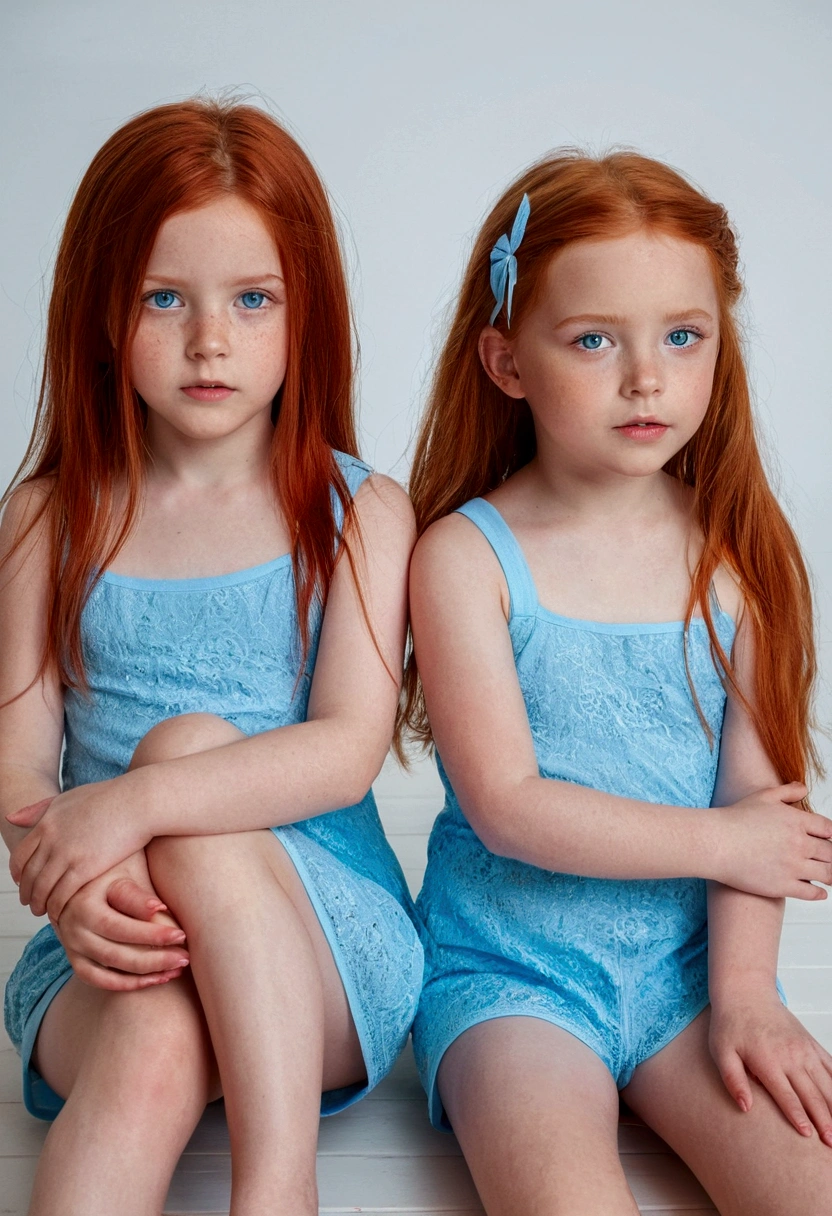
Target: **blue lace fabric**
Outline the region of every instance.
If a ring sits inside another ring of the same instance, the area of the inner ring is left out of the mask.
[[[489,852],[464,816],[439,759],[446,798],[429,840],[427,871],[416,906],[424,923],[426,979],[414,1029],[414,1046],[434,1125],[447,1126],[435,1078],[444,1052],[461,1033],[479,1022],[506,1016],[534,1016],[564,1028],[588,1045],[604,1062],[622,1089],[638,1064],[674,1038],[708,1004],[706,891],[703,880],[606,880],[553,872]],[[459,509],[488,539],[506,575],[511,601],[509,632],[541,776],[640,800],[694,808],[709,806],[713,795],[725,698],[703,619],[693,619],[688,632],[688,664],[700,709],[713,734],[710,741],[699,717],[685,670],[684,623],[608,624],[565,618],[542,608],[520,546],[496,508],[478,498]],[[723,648],[730,655],[735,623],[716,607],[715,626]]]
[[[319,608],[313,612],[310,653],[299,681],[301,658],[292,563],[287,554],[261,566],[218,577],[183,580],[136,579],[105,572],[93,590],[82,616],[83,645],[91,698],[68,689],[65,699],[65,747],[62,770],[63,789],[110,778],[124,772],[140,739],[161,720],[193,712],[216,713],[249,735],[305,720],[322,616]],[[359,804],[273,829],[296,867],[329,942],[347,994],[367,1067],[367,1083],[322,1095],[322,1114],[334,1113],[369,1091],[390,1069],[407,1038],[422,984],[423,952],[414,923],[415,913],[400,866],[384,835],[371,791]],[[24,1099],[32,1114],[53,1119],[63,1102],[29,1064],[37,1030],[50,1002],[72,973],[67,957],[50,925],[33,937],[7,983],[5,998],[5,1027],[23,1059]],[[335,454],[352,495],[371,472],[366,465],[346,454]],[[332,494],[340,527],[340,501]]]

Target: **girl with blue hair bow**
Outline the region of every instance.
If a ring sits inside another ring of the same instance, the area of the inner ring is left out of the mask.
[[[747,382],[733,310],[740,293],[735,239],[725,212],[665,165],[624,152],[597,160],[567,152],[533,166],[498,201],[475,244],[418,445],[411,488],[420,536],[411,566],[412,657],[406,715],[423,742],[436,741],[447,800],[431,836],[425,882],[418,903],[425,924],[426,980],[413,1037],[434,1123],[454,1126],[488,1213],[636,1214],[617,1151],[618,1094],[686,1159],[724,1216],[816,1216],[832,1192],[832,1059],[787,1010],[775,984],[783,896],[816,901],[832,878],[832,823],[802,806],[817,759],[809,729],[814,657],[808,579],[796,541],[768,485],[755,443]]]

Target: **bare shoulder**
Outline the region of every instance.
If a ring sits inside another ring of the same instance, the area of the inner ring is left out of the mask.
[[[392,478],[383,474],[373,473],[359,487],[354,497],[355,506],[362,528],[389,532],[391,528],[410,539],[411,545],[415,535],[415,517],[409,497],[401,485]]]
[[[0,563],[17,547],[21,563],[37,554],[43,554],[48,547],[49,539],[47,524],[47,511],[53,484],[51,478],[41,478],[23,484],[13,491],[4,507],[0,524]]]
[[[505,613],[508,605],[508,591],[500,565],[489,543],[477,526],[459,512],[453,512],[432,524],[417,541],[411,564],[411,584],[413,588],[439,589],[464,596],[469,605],[487,599],[498,598]]]

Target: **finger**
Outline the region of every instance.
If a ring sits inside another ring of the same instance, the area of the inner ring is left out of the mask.
[[[32,905],[35,885],[42,869],[48,862],[49,853],[48,845],[42,841],[35,845],[19,876],[19,898],[21,903],[28,904],[33,911]],[[41,915],[43,911],[38,911],[35,915]]]
[[[808,1071],[802,1070],[791,1076],[792,1085],[808,1117],[825,1143],[832,1145],[832,1116],[826,1098]]]
[[[6,817],[8,821],[16,826],[30,828],[36,825],[57,795],[52,795],[37,802],[21,808],[16,811],[9,813]]]
[[[94,938],[85,949],[85,956],[100,967],[137,975],[147,975],[180,971],[190,963],[187,952],[177,948],[162,949],[148,946],[129,946],[115,943],[103,938]]]
[[[820,1121],[813,1116],[813,1121],[823,1142],[828,1146],[832,1148],[832,1076],[824,1065],[822,1060],[816,1065],[809,1066],[807,1071],[820,1097],[819,1107],[820,1115]]]
[[[785,1116],[800,1134],[807,1137],[812,1135],[812,1123],[808,1117],[801,1101],[795,1091],[789,1078],[781,1072],[759,1077],[759,1081],[767,1090]]]
[[[771,792],[777,800],[790,804],[799,802],[808,795],[808,789],[806,785],[800,782],[793,782],[774,788]]]
[[[167,910],[165,905],[152,890],[142,887],[128,876],[114,881],[107,889],[107,900],[111,907],[126,916],[149,921],[156,913]]]
[[[827,893],[822,887],[814,886],[810,881],[798,881],[793,888],[786,893],[791,897],[806,901],[821,901],[827,899]]]
[[[812,836],[824,838],[832,838],[832,821],[818,813],[806,814],[806,822],[805,829],[808,834]]]
[[[805,880],[813,882],[819,882],[825,885],[829,885],[832,878],[832,868],[828,863],[813,861],[806,861]]]
[[[753,1098],[745,1067],[741,1058],[735,1051],[716,1057],[716,1063],[727,1091],[742,1111],[746,1112],[750,1110],[753,1102]]]
[[[108,908],[85,909],[70,904],[56,929],[65,948],[74,949],[83,954],[89,953],[86,947],[90,940],[101,938],[121,944],[158,948],[183,947],[187,938],[179,926],[162,921],[148,922],[125,916]]]
[[[25,868],[37,850],[41,842],[39,833],[32,832],[17,844],[11,853],[9,867],[13,880],[20,885]]]
[[[89,875],[77,872],[72,866],[65,868],[61,862],[47,864],[36,881],[34,893],[38,901],[42,901],[43,908],[55,922],[59,921],[61,915],[67,903],[90,879]]]
[[[182,973],[179,969],[147,975],[130,974],[102,967],[89,958],[77,957],[72,960],[74,972],[83,982],[91,986],[111,991],[134,991],[166,983],[177,978]]]
[[[108,940],[129,945],[138,945],[158,948],[183,945],[186,939],[183,931],[177,926],[164,923],[153,923],[140,920],[112,911],[96,919],[95,934]]]

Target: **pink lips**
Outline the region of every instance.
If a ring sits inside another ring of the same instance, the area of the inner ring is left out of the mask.
[[[632,423],[614,428],[620,433],[638,442],[647,442],[659,439],[667,432],[669,426],[651,420],[641,424]]]
[[[182,391],[191,398],[198,401],[210,402],[214,402],[223,400],[230,396],[235,390],[224,385],[201,385],[197,384],[183,387]]]

